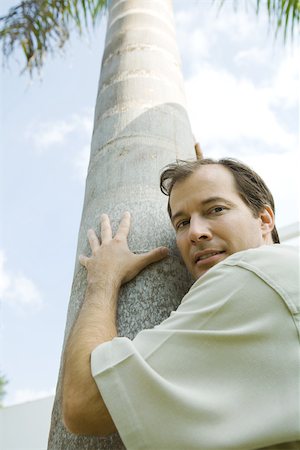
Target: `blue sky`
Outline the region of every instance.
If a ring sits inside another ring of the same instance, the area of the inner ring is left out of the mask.
[[[31,80],[27,74],[20,76],[23,61],[14,59],[1,76],[1,122],[0,273],[0,334],[1,350],[0,369],[9,380],[5,403],[10,404],[47,395],[54,392],[58,371],[68,303],[71,286],[84,191],[84,183],[93,123],[93,117],[105,31],[105,18],[96,31],[80,39],[75,33],[63,52],[49,57],[41,75]],[[299,49],[296,42],[283,45],[281,36],[276,41],[265,14],[257,18],[249,1],[247,13],[242,5],[236,13],[230,5],[219,14],[208,0],[182,2],[176,0],[174,4],[177,32],[188,103],[188,109],[194,133],[208,157],[234,156],[249,164],[262,175],[273,192],[277,206],[277,223],[279,228],[299,220],[299,155],[299,75],[296,54]],[[13,1],[4,0],[0,8],[0,15],[4,14]]]

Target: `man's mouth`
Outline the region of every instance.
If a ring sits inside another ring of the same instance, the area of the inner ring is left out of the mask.
[[[208,259],[212,258],[217,255],[225,253],[224,251],[210,250],[205,250],[203,251],[197,252],[194,256],[194,263],[196,264],[200,261],[208,260]]]

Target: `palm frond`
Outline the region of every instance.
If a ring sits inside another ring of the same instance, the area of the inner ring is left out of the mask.
[[[59,49],[63,48],[70,36],[70,32],[74,29],[81,33],[91,25],[95,26],[97,20],[106,9],[110,0],[23,0],[20,4],[10,9],[7,15],[0,17],[0,39],[2,43],[2,49],[6,62],[17,48],[21,49],[26,61],[25,67],[32,76],[34,69],[40,70],[43,65],[46,55],[53,53]],[[286,41],[289,32],[292,38],[300,19],[300,0],[256,0],[256,10],[258,15],[263,6],[267,8],[270,21],[276,23],[276,35],[282,27],[284,31],[284,41]],[[211,0],[215,3],[219,3],[219,11],[227,0]],[[237,9],[239,2],[233,0],[234,9]]]
[[[270,20],[275,21],[276,25],[276,35],[279,30],[283,28],[284,41],[286,41],[289,31],[292,38],[294,36],[295,28],[299,23],[300,17],[300,0],[267,0],[267,8]],[[258,14],[263,2],[261,0],[257,0],[257,12]]]
[[[0,18],[0,38],[2,41],[2,48],[4,57],[8,60],[9,56],[18,48],[21,48],[26,61],[25,67],[32,74],[34,69],[40,70],[44,62],[45,56],[50,53],[54,53],[57,49],[61,49],[69,38],[71,30],[76,29],[81,34],[83,30],[83,25],[87,30],[90,23],[94,26],[102,11],[105,11],[107,4],[106,0],[25,0],[9,10],[8,14]]]
[[[300,0],[256,0],[256,11],[258,15],[263,7],[267,9],[268,14],[270,22],[275,22],[275,36],[277,36],[279,30],[283,29],[283,36],[285,43],[289,34],[293,40],[295,32],[295,28],[299,25],[300,17]],[[212,0],[213,3],[219,3],[219,10],[223,7],[227,0]],[[238,5],[238,3],[240,7],[240,4],[235,0],[233,0],[233,5],[236,10]]]
[[[8,381],[4,375],[0,374],[0,408],[2,405],[2,401],[6,393],[5,388],[5,387],[8,383]]]

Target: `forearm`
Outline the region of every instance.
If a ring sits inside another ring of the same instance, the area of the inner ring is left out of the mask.
[[[94,348],[102,343],[110,340],[117,335],[116,318],[117,300],[120,286],[117,281],[107,279],[102,282],[90,282],[87,287],[85,299],[77,320],[70,334],[65,353],[63,384],[63,401],[64,419],[69,429],[79,434],[107,434],[114,431],[114,427],[102,398],[92,376],[90,366],[90,355]],[[85,423],[85,418],[88,418],[88,424]],[[91,417],[95,418],[91,424]]]
[[[120,286],[134,278],[139,272],[149,265],[164,258],[168,252],[163,246],[147,253],[138,255],[131,252],[128,247],[127,240],[130,224],[130,213],[125,213],[121,221],[116,235],[113,239],[108,215],[101,215],[101,245],[93,229],[88,230],[88,237],[92,252],[90,257],[82,255],[79,258],[80,263],[86,268],[88,285],[84,302],[76,322],[70,334],[65,353],[63,384],[63,406],[64,422],[69,430],[78,434],[96,434],[103,435],[108,434],[116,430],[108,411],[91,374],[90,361],[91,353],[95,347],[114,338],[117,334],[116,323],[116,315],[117,303]]]
[[[117,335],[116,322],[117,303],[120,288],[120,284],[116,280],[112,280],[107,277],[101,282],[88,282],[84,301],[77,320],[73,328],[71,338],[69,344],[71,345],[76,338],[76,345],[81,345],[81,338],[88,345],[94,346],[110,340]]]

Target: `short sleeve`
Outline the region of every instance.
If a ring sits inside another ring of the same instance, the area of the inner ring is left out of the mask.
[[[192,449],[210,450],[263,448],[278,443],[299,440],[299,384],[297,332],[291,314],[278,293],[256,274],[244,268],[221,265],[210,270],[188,293],[177,310],[166,320],[151,330],[144,330],[132,341],[126,338],[116,338],[97,347],[92,354],[91,364],[94,378],[127,449],[173,450]]]

